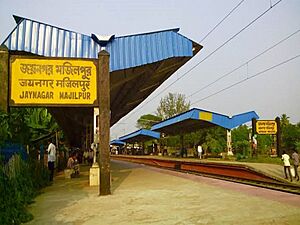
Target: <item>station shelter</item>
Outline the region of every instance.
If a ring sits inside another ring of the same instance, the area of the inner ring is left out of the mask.
[[[176,71],[197,54],[201,50],[202,46],[179,33],[179,29],[171,29],[145,33],[122,36],[102,36],[95,34],[88,35],[55,26],[49,24],[18,16],[14,16],[17,25],[3,42],[1,46],[1,54],[5,51],[9,56],[16,55],[61,58],[97,59],[98,53],[102,50],[106,51],[110,54],[109,63],[110,85],[110,126],[114,125],[118,121],[138,105]],[[88,148],[93,141],[96,128],[94,126],[94,106],[79,107],[71,106],[47,105],[47,107],[65,133],[68,140],[71,146],[83,148]],[[0,88],[1,92],[0,105],[2,107],[9,101],[8,78],[2,73],[0,73]],[[101,28],[96,28],[102,32]]]
[[[115,154],[118,155],[123,149],[126,144],[126,143],[117,139],[113,139],[115,140],[110,141],[110,152],[111,154]]]
[[[133,144],[133,148],[135,148],[134,144],[140,144],[137,151],[135,150],[137,149],[132,149],[132,151],[130,151],[130,154],[141,154],[141,155],[154,153],[156,151],[157,145],[154,141],[152,144],[152,146],[150,150],[146,149],[145,142],[152,140],[156,140],[160,138],[160,133],[158,132],[153,131],[145,129],[141,129],[128,134],[123,136],[118,139],[127,143],[125,144]],[[129,152],[125,152],[125,154],[127,153]]]
[[[232,153],[231,140],[231,131],[232,129],[250,121],[253,119],[257,119],[259,118],[255,111],[252,111],[240,114],[235,115],[231,117],[217,113],[208,111],[202,109],[194,108],[165,120],[156,124],[152,126],[151,130],[163,133],[166,135],[180,135],[181,139],[181,149],[184,149],[183,142],[183,134],[194,132],[203,129],[211,127],[218,126],[226,128],[227,132],[227,150],[229,155],[233,154]]]

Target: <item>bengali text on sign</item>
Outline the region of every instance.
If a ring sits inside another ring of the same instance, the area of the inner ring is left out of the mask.
[[[83,105],[94,104],[97,97],[97,69],[95,61],[91,60],[77,59],[69,59],[37,58],[39,59],[16,57],[12,57],[11,62],[11,84],[10,88],[11,92],[11,101],[12,105]]]
[[[258,120],[260,121],[256,121],[256,132],[259,134],[276,134],[277,132],[277,125],[276,121],[272,120]]]

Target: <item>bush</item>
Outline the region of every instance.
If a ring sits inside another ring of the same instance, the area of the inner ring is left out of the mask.
[[[38,193],[41,188],[49,184],[48,177],[49,177],[48,170],[40,163],[36,161],[28,160],[30,161],[23,161],[18,155],[14,155],[6,165],[0,158],[0,191],[1,195],[0,202],[0,224],[6,225],[15,224],[20,224],[28,221],[32,219],[33,217],[27,210],[26,208],[28,204],[32,203],[33,199]]]
[[[249,142],[246,140],[242,140],[244,141],[238,141],[234,143],[234,147],[237,159],[237,160],[244,159],[248,157],[250,153],[250,149]]]

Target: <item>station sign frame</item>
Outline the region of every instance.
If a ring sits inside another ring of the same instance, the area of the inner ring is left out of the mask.
[[[75,58],[55,57],[46,57],[17,55],[11,54],[9,61],[9,106],[32,106],[71,107],[96,107],[98,104],[97,96],[98,70],[99,70],[98,59]]]
[[[278,130],[277,124],[276,120],[256,120],[255,122],[255,126],[256,132],[257,134],[266,135],[273,135],[277,134]]]

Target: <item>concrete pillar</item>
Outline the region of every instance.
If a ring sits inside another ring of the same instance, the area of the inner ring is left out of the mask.
[[[232,148],[232,141],[231,130],[227,130],[227,154],[228,156],[232,156],[233,155]]]

